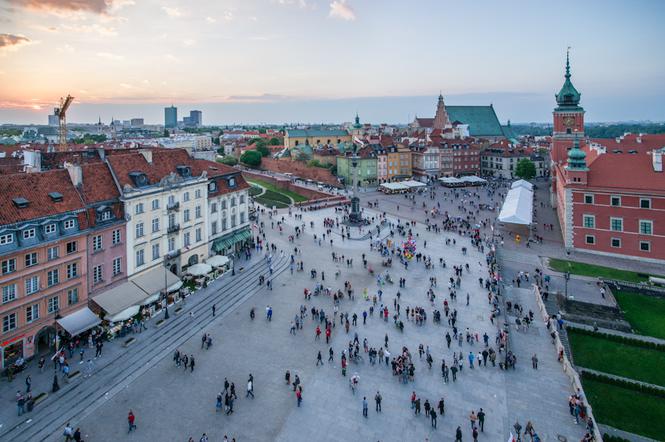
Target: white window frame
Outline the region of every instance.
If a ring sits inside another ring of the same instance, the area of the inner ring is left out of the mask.
[[[141,221],[141,223],[137,223],[135,226],[135,238],[140,238],[144,236],[144,225]]]
[[[112,232],[112,245],[116,245],[121,243],[122,240],[121,231],[120,229],[117,229]]]
[[[78,268],[78,264],[79,263],[75,262],[73,263],[67,264],[66,269],[66,273],[68,281],[69,280],[73,279],[79,276]]]
[[[621,248],[622,246],[622,242],[621,238],[612,237],[610,242],[610,246],[613,248]],[[618,245],[614,245],[614,241],[618,241]]]
[[[95,284],[99,283],[103,281],[103,266],[104,265],[100,264],[98,265],[93,267],[93,284]]]
[[[34,304],[26,307],[26,323],[31,323],[39,319],[39,304]]]
[[[140,267],[144,265],[145,265],[145,254],[144,249],[140,249],[135,252],[135,263],[136,267]]]
[[[120,257],[115,257],[113,261],[113,276],[116,276],[120,274],[122,270],[122,258]]]
[[[17,287],[15,283],[11,283],[13,284],[9,284],[2,287],[2,303],[4,304],[12,301],[16,299]]]
[[[137,203],[135,207],[135,214],[138,215],[144,213],[144,207],[143,203]]]
[[[47,260],[50,261],[54,260],[59,258],[59,247],[57,246],[52,246],[54,247],[49,247],[47,250]]]
[[[151,222],[151,229],[152,233],[154,233],[159,232],[160,228],[160,222],[159,218],[153,218]]]
[[[39,276],[31,276],[33,277],[26,278],[24,282],[25,286],[25,292],[26,296],[31,295],[38,292],[39,290]]]
[[[596,243],[595,235],[585,235],[585,244],[588,245],[595,245]],[[591,242],[588,240],[591,239]]]
[[[11,331],[17,328],[17,314],[14,312],[3,316],[3,333],[6,333]]]
[[[23,231],[23,239],[25,240],[34,238],[36,235],[36,230],[35,228],[31,228]]]
[[[60,282],[59,277],[59,268],[55,268],[50,270],[47,272],[47,286],[50,287],[56,285]]]
[[[583,214],[583,222],[582,226],[585,228],[595,229],[595,215],[587,214]],[[587,220],[591,220],[590,226],[587,225]]]
[[[639,208],[642,209],[650,209],[652,208],[651,203],[651,199],[649,198],[640,198],[639,201]],[[646,200],[648,207],[642,207],[642,202]]]
[[[14,241],[14,235],[12,234],[3,234],[5,235],[0,235],[0,245],[5,245],[12,244]]]
[[[642,252],[651,252],[651,242],[649,241],[640,241],[639,244],[639,250]],[[647,245],[647,249],[645,251],[642,247],[643,243]]]
[[[610,204],[608,204],[612,207],[621,207],[622,205],[622,200],[621,196],[615,195],[611,195],[610,198]],[[618,198],[618,205],[614,205],[613,202],[613,200],[614,198]]]
[[[610,217],[610,231],[621,232],[623,232],[623,218],[617,217]],[[613,223],[615,221],[620,221],[621,225],[621,229],[618,230],[614,228]]]
[[[71,229],[75,227],[75,221],[72,219],[68,219],[70,220],[65,220],[63,224],[64,229],[67,230]]]
[[[78,303],[79,301],[79,297],[78,288],[72,288],[67,291],[67,299],[68,305],[74,305]]]
[[[594,204],[595,201],[594,194],[584,194],[584,203],[587,204]],[[590,198],[591,200],[591,202],[587,202],[587,198]]]
[[[159,243],[152,245],[152,260],[154,261],[159,259],[160,257],[160,247]]]
[[[56,224],[52,224],[47,224],[44,228],[45,235],[46,234],[50,234],[55,233],[56,229]]]
[[[638,231],[640,235],[653,235],[653,221],[651,220],[644,220],[640,219],[638,223]],[[648,230],[650,231],[647,233],[643,231],[642,226],[643,228],[643,222],[644,223],[649,226]]]
[[[1,271],[3,275],[8,274],[10,274],[16,271],[16,258],[11,258],[2,261],[2,267],[0,267],[0,271]]]
[[[101,250],[103,247],[103,240],[102,235],[95,235],[97,236],[93,236],[93,252]]]
[[[50,298],[49,297],[47,304],[47,309],[48,313],[53,313],[57,311],[59,311],[59,296],[54,296]]]
[[[158,210],[160,205],[159,203],[160,203],[159,199],[153,199],[151,203],[152,210]]]

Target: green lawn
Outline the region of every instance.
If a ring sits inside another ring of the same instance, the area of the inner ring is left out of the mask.
[[[281,188],[271,183],[258,179],[251,178],[253,179],[246,180],[251,184],[257,184],[265,188],[274,192],[279,193],[290,196],[296,202],[300,202],[307,201],[308,198],[298,193]]]
[[[572,349],[575,365],[648,383],[665,386],[665,352],[612,341],[605,338],[578,333],[570,327],[567,331],[570,344]]]
[[[639,334],[665,339],[665,299],[641,294],[633,292],[620,290],[613,292],[616,299],[626,318],[631,325]]]
[[[266,206],[266,207],[271,208],[274,206],[277,208],[286,208],[291,204],[291,200],[284,194],[275,192],[271,190],[266,190],[262,195],[254,197],[255,201]]]
[[[592,407],[594,416],[599,423],[606,424],[616,428],[662,441],[665,434],[665,400],[661,398],[588,378],[583,378],[582,383],[587,399]]]
[[[636,283],[644,282],[648,281],[648,275],[630,271],[606,267],[554,258],[549,258],[549,267],[553,270],[560,272],[569,272],[577,275],[595,277],[600,277],[606,279],[610,279],[621,280]]]
[[[258,186],[254,185],[252,185],[249,190],[249,195],[253,197],[263,192],[263,189]]]

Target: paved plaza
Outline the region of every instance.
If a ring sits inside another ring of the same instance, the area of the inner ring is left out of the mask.
[[[488,277],[484,254],[472,247],[469,239],[450,232],[428,233],[422,223],[413,228],[418,252],[432,257],[434,269],[428,270],[414,258],[406,270],[396,258],[388,270],[395,283],[382,285],[382,301],[377,301],[375,313],[363,325],[362,314],[372,304],[361,296],[366,287],[371,298],[379,289],[377,281],[362,264],[362,253],[376,273],[385,272],[379,252],[370,250],[370,239],[343,239],[337,230],[323,239],[323,218],[342,218],[332,209],[300,213],[302,221],[282,210],[273,220],[262,214],[267,241],[279,247],[274,259],[273,291],[256,283],[259,275],[270,277],[267,264],[257,252],[244,271],[221,278],[189,301],[184,313],[169,320],[172,324],[137,335],[138,343],[126,349],[114,348],[110,353],[118,359],[89,378],[75,380],[79,395],[56,393],[33,412],[32,422],[15,427],[10,440],[59,440],[66,420],[81,428],[86,440],[187,441],[190,436],[198,440],[204,432],[212,442],[234,437],[239,441],[309,441],[313,440],[452,441],[459,425],[466,440],[472,440],[469,413],[483,408],[487,416],[479,440],[506,441],[516,420],[524,427],[531,420],[542,441],[555,441],[560,435],[571,441],[581,440],[585,427],[574,424],[566,403],[571,389],[539,316],[532,290],[509,288],[505,296],[534,311],[537,322],[525,333],[511,328],[511,349],[517,354],[517,369],[505,371],[490,366],[469,368],[468,353],[483,351],[482,335],[486,333],[494,350],[498,326],[491,323],[487,291],[478,284],[478,278]],[[333,298],[322,294],[305,301],[302,290],[313,289],[317,281],[334,290],[344,289],[344,281],[351,281],[356,299],[343,298],[338,313],[358,314],[358,324],[347,333],[337,320],[328,346],[324,336],[315,341],[315,327],[321,323],[310,318],[312,306],[333,316]],[[403,385],[386,364],[370,365],[361,345],[366,337],[369,347],[382,347],[387,333],[392,358],[407,346],[415,362],[415,380]],[[443,314],[442,301],[448,298],[447,282],[455,266],[469,265],[462,278],[457,300],[448,302],[458,313],[458,328],[479,335],[479,343],[446,346],[444,335],[452,330]],[[423,413],[415,417],[410,405],[411,392],[435,406],[441,397],[445,399],[445,416],[440,416],[435,430]],[[406,320],[403,333],[393,325],[394,301],[399,290],[402,319],[407,307],[423,307],[429,316],[422,326]],[[235,384],[238,397],[231,415],[216,411],[215,402],[226,378]],[[341,376],[340,355],[357,332],[364,361],[349,364],[347,377]],[[444,383],[441,374],[442,359],[451,366],[454,352],[462,352],[464,367],[454,382]],[[175,348],[197,359],[193,373],[174,366],[172,356]],[[300,378],[303,389],[303,405],[298,408],[294,391],[284,380],[286,369]],[[398,211],[389,211],[389,222],[419,217],[406,203]],[[290,325],[302,304],[308,309],[303,328],[291,335]],[[296,247],[303,252],[294,259],[304,261],[304,272],[290,272],[287,259]],[[432,369],[418,355],[418,344],[428,345],[434,360]],[[431,277],[437,277],[435,308],[426,297]],[[128,435],[126,417],[130,408],[136,416],[137,430]],[[249,373],[253,374],[255,398],[244,398]],[[446,201],[437,195],[443,209],[456,214],[458,202]],[[214,341],[209,351],[201,348],[201,334],[209,333]],[[378,309],[383,302],[390,311],[388,322],[378,318]],[[333,252],[353,261],[353,267],[331,260]],[[349,386],[349,376],[356,374],[361,378],[354,395]],[[382,396],[382,413],[375,412],[374,396],[378,390]],[[296,225],[306,225],[305,233],[290,243]],[[387,205],[406,200],[401,196],[382,197]],[[432,310],[442,310],[441,324],[432,323]],[[363,396],[369,403],[369,418],[362,417]],[[377,219],[381,212],[366,208],[364,216]],[[265,309],[269,304],[274,311],[272,321],[265,320]],[[531,368],[531,355],[538,354],[538,370]],[[281,235],[275,222],[284,217],[285,224]],[[317,351],[322,353],[324,366],[316,366]],[[218,314],[213,318],[209,308],[214,299]],[[363,237],[370,229],[360,232],[353,228],[353,237]],[[328,348],[333,347],[334,362],[328,362]],[[399,246],[406,239],[396,234],[393,239]],[[406,277],[406,287],[400,289],[397,281]],[[317,279],[310,278],[311,268],[317,269]],[[253,307],[257,315],[252,321],[248,314]],[[388,237],[390,229],[384,228],[380,237]],[[439,258],[445,259],[446,268],[439,267]]]

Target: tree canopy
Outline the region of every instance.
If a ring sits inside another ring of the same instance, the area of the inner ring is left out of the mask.
[[[248,150],[243,153],[240,157],[240,161],[244,164],[251,167],[256,167],[260,166],[262,157],[261,153],[255,150]]]
[[[534,163],[530,160],[526,158],[522,158],[524,159],[519,160],[516,166],[515,171],[515,175],[520,178],[526,180],[533,179],[536,175],[536,168]]]
[[[238,161],[235,157],[230,155],[227,155],[220,159],[217,159],[217,162],[231,166],[235,166],[238,162]]]

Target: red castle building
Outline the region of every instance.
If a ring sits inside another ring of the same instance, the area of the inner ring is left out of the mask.
[[[576,90],[571,81],[569,57],[567,57],[564,85],[556,96],[557,105],[553,113],[554,125],[551,150],[552,186],[551,203],[556,209],[561,227],[565,247],[595,254],[635,259],[665,264],[665,174],[663,170],[663,154],[665,150],[665,135],[627,135],[616,139],[588,139],[584,133],[584,109],[579,105],[581,94]]]

